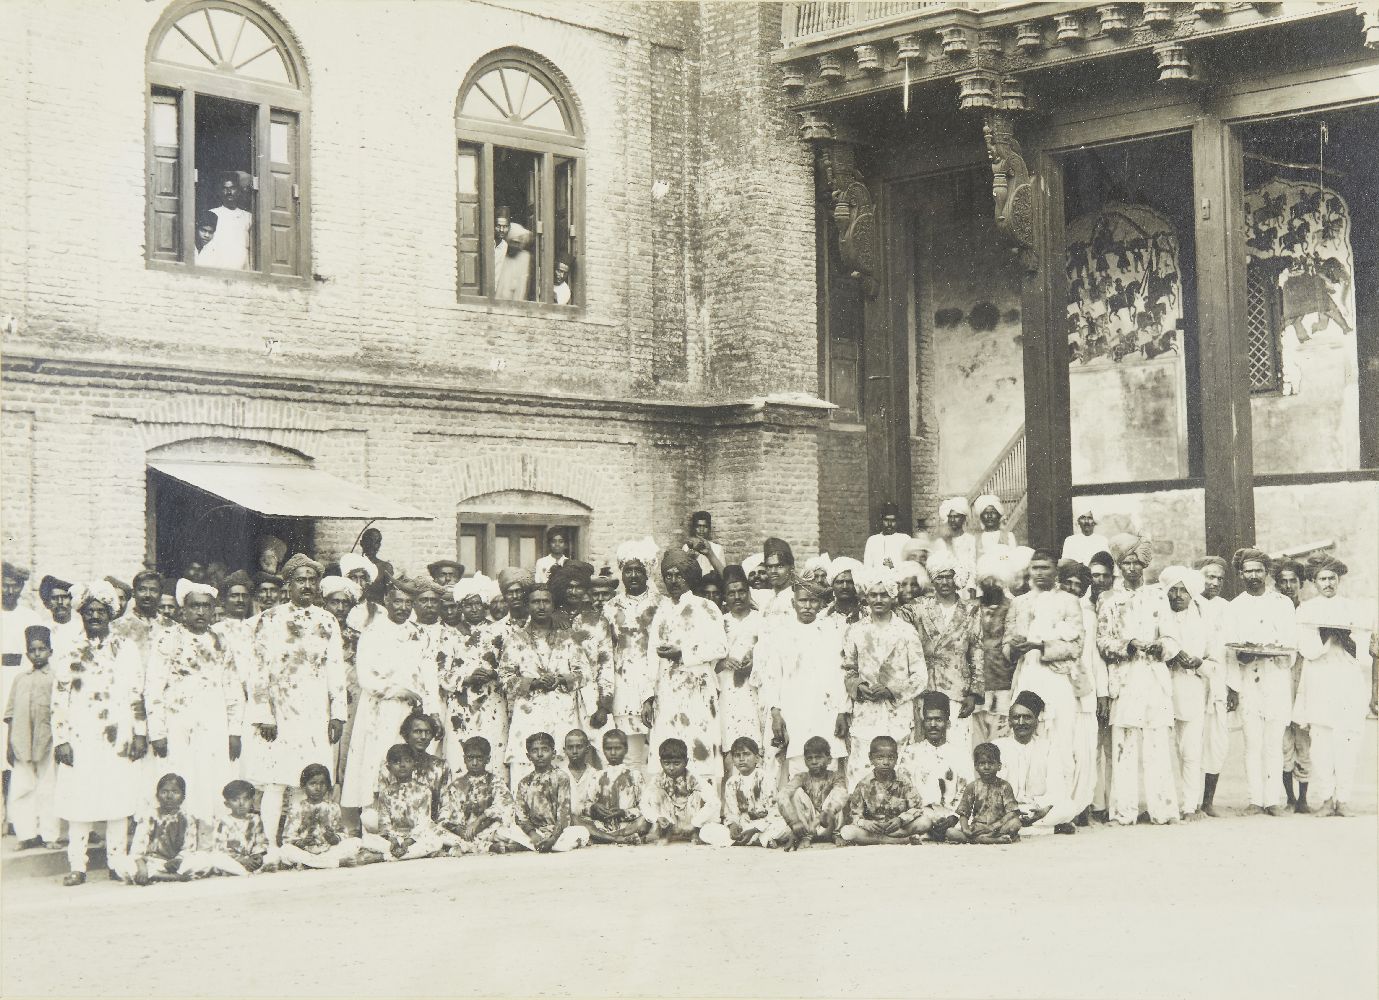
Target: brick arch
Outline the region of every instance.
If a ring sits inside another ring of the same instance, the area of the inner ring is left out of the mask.
[[[581,504],[596,514],[604,504],[606,490],[602,479],[592,466],[557,461],[526,454],[507,453],[466,460],[452,469],[452,494],[457,505],[485,494],[509,490],[524,490],[561,496]]]
[[[278,401],[248,400],[231,397],[179,396],[151,408],[136,419],[136,427],[145,451],[189,438],[214,437],[261,441],[296,451],[308,458],[313,458],[320,446],[320,436],[331,429],[319,417],[300,407]]]

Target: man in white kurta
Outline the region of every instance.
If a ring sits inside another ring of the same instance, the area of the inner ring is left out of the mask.
[[[1039,731],[1039,717],[1044,705],[1037,695],[1029,691],[1019,691],[1012,701],[1010,714],[1011,736],[999,738],[995,742],[1001,753],[1001,775],[1011,786],[1018,804],[1024,833],[1035,835],[1054,833],[1073,834],[1077,830],[1072,821],[1083,807],[1073,797],[1068,761]]]
[[[1076,691],[1090,686],[1085,683],[1082,647],[1085,638],[1083,612],[1076,598],[1057,587],[1057,568],[1053,554],[1041,549],[1032,555],[1029,566],[1030,591],[1013,598],[1006,618],[1004,647],[1008,660],[1015,665],[1011,691],[1029,690],[1039,695],[1043,702],[1040,729],[1062,760],[1064,769],[1071,775],[1078,704]]]
[[[1233,657],[1226,656],[1223,646],[1222,630],[1229,602],[1221,596],[1228,568],[1226,562],[1218,557],[1208,556],[1197,561],[1194,566],[1203,576],[1203,591],[1199,604],[1207,634],[1209,658],[1220,666],[1207,677],[1208,696],[1203,726],[1202,768],[1204,785],[1199,807],[1204,815],[1215,817],[1214,794],[1229,749],[1229,715],[1237,709],[1239,686],[1239,669]]]
[[[966,597],[975,596],[976,553],[974,539],[965,529],[970,516],[970,510],[966,497],[956,496],[943,500],[938,509],[938,516],[942,529],[934,536],[932,553],[944,553],[956,569],[956,576],[959,592]]]
[[[952,716],[952,702],[943,691],[926,691],[920,697],[919,737],[900,752],[900,768],[907,774],[920,798],[926,818],[938,828],[937,832],[931,826],[931,836],[940,836],[945,829],[957,822],[957,806],[967,785],[975,779],[972,749],[947,738]]]
[[[1103,720],[1109,721],[1109,677],[1106,665],[1096,646],[1096,611],[1090,600],[1085,600],[1091,588],[1092,577],[1089,567],[1070,561],[1063,561],[1058,570],[1059,587],[1078,600],[1083,620],[1084,641],[1082,645],[1081,670],[1073,673],[1076,712],[1073,730],[1073,751],[1071,780],[1074,799],[1084,807],[1077,820],[1078,825],[1087,826],[1089,808],[1104,808],[1104,795],[1100,805],[1095,802],[1098,777],[1098,747],[1100,726]]]
[[[1341,561],[1323,553],[1308,560],[1308,574],[1319,595],[1301,604],[1297,612],[1297,638],[1304,665],[1293,712],[1294,722],[1307,726],[1311,734],[1311,785],[1320,815],[1350,815],[1347,806],[1354,789],[1370,684],[1361,654],[1376,655],[1373,604],[1340,597],[1337,592],[1346,568]]]
[[[1175,723],[1175,768],[1180,815],[1188,819],[1199,818],[1203,787],[1202,759],[1206,711],[1212,677],[1221,670],[1220,663],[1212,659],[1207,625],[1202,614],[1197,595],[1203,590],[1204,583],[1200,572],[1176,565],[1167,567],[1160,573],[1159,586],[1165,592],[1167,607],[1160,613],[1160,631],[1165,663],[1169,667]]]
[[[1270,562],[1268,555],[1256,548],[1239,549],[1233,560],[1244,590],[1230,601],[1221,629],[1228,659],[1233,659],[1239,668],[1239,708],[1244,739],[1245,766],[1249,798],[1249,812],[1282,815],[1281,788],[1283,731],[1292,716],[1292,663],[1297,651],[1296,613],[1290,600],[1281,594],[1266,591]]]
[[[1090,507],[1083,507],[1077,511],[1077,521],[1078,531],[1066,538],[1062,549],[1061,558],[1074,560],[1085,565],[1090,565],[1091,558],[1098,552],[1110,552],[1109,540],[1095,530],[1097,523],[1093,512]]]
[[[347,717],[346,672],[339,626],[332,613],[314,605],[324,567],[303,554],[292,555],[282,570],[290,601],[265,610],[256,620],[253,640],[254,660],[247,719],[254,728],[244,748],[246,778],[263,787],[261,813],[272,857],[279,842],[278,833],[286,790],[299,784],[301,772],[309,763],[330,766]]]
[[[904,548],[911,540],[911,536],[897,530],[899,512],[896,504],[888,503],[882,507],[880,518],[880,531],[867,539],[864,549],[863,562],[867,567],[896,567],[904,558]]]
[[[616,556],[623,587],[604,605],[603,614],[613,633],[613,724],[624,731],[628,741],[627,764],[642,768],[656,755],[648,750],[648,728],[642,718],[644,704],[654,696],[660,662],[648,656],[649,631],[662,597],[650,584],[650,572],[658,565],[659,557],[654,541],[650,537],[640,540],[630,540],[619,545]]]

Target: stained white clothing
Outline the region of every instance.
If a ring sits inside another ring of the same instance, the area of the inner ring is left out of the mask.
[[[885,566],[887,559],[892,567],[898,566],[903,560],[903,549],[912,540],[910,535],[898,531],[888,535],[881,533],[874,534],[867,539],[864,549],[863,564],[869,567]]]

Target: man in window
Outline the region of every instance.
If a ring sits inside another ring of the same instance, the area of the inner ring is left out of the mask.
[[[222,204],[210,210],[216,218],[215,232],[197,253],[196,261],[199,266],[238,270],[248,269],[250,262],[250,246],[252,223],[252,214],[240,206],[250,185],[250,175],[241,171],[232,171],[223,174],[218,189]]]
[[[496,214],[495,221],[495,261],[501,261],[507,252],[507,241],[510,225],[510,210],[505,206],[500,206]]]
[[[523,226],[514,222],[507,226],[506,253],[500,257],[495,250],[496,272],[495,297],[499,299],[528,300],[531,281],[533,234]]]
[[[563,305],[570,304],[572,296],[571,288],[569,283],[570,269],[570,264],[568,259],[562,256],[556,259],[554,273],[553,298],[555,303]]]

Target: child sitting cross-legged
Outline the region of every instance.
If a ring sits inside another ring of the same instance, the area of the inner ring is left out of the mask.
[[[662,742],[659,748],[660,773],[650,785],[646,807],[648,820],[653,823],[657,842],[686,841],[721,847],[729,846],[732,840],[727,828],[719,822],[719,803],[711,790],[707,796],[698,778],[688,772],[688,751],[685,742],[677,738],[671,738]]]
[[[829,766],[833,761],[831,745],[825,738],[816,736],[805,741],[803,754],[806,770],[792,778],[777,797],[777,804],[782,817],[792,832],[785,849],[794,850],[820,842],[831,843],[840,827],[843,813],[848,801],[846,783],[841,769],[835,770]]]
[[[592,843],[640,844],[652,828],[643,814],[643,778],[641,768],[626,765],[625,760],[628,750],[628,739],[623,731],[615,728],[607,731],[601,739],[606,765],[598,774],[598,780],[586,805],[586,814],[576,819],[589,830]]]
[[[245,875],[262,869],[268,848],[267,841],[260,816],[252,811],[255,789],[249,782],[236,778],[226,784],[222,793],[228,815],[219,815],[212,830],[209,850],[184,860],[181,871],[195,876],[219,874],[232,875]]]
[[[339,804],[328,797],[331,789],[329,771],[323,764],[310,764],[303,769],[300,779],[300,794],[292,797],[284,824],[283,841],[279,856],[282,863],[316,869],[351,867],[359,863],[362,841],[346,836]],[[376,856],[365,860],[377,860]]]
[[[552,736],[544,731],[528,735],[526,742],[527,756],[534,770],[519,781],[515,797],[515,819],[521,839],[516,841],[517,846],[542,853],[551,852],[559,853],[585,846],[589,841],[589,832],[582,826],[572,825],[570,779],[564,769],[553,767],[555,744]]]
[[[179,774],[169,773],[160,777],[156,788],[157,810],[138,817],[127,857],[117,873],[133,884],[144,885],[158,881],[186,881],[191,877],[182,871],[183,862],[198,850],[198,821],[182,808],[186,795],[186,782]]]
[[[751,846],[780,847],[791,841],[791,831],[777,808],[775,783],[760,765],[760,749],[753,739],[743,736],[733,742],[730,751],[734,772],[725,781],[723,793],[723,820],[735,846]]]
[[[503,852],[526,836],[514,826],[514,801],[505,783],[488,770],[492,747],[485,737],[473,736],[463,742],[464,773],[452,779],[442,794],[439,820],[444,831],[451,856]]]
[[[974,750],[974,764],[978,779],[967,785],[958,804],[959,825],[948,830],[945,838],[951,842],[979,844],[1003,844],[1018,840],[1021,823],[1018,803],[1011,785],[998,776],[1001,760],[999,748],[995,744],[987,742],[978,745]]]
[[[433,793],[431,784],[415,772],[416,757],[412,746],[399,742],[388,749],[385,760],[385,771],[376,784],[372,806],[361,810],[361,821],[364,831],[361,839],[364,849],[378,854],[386,861],[411,860],[437,855],[446,847],[447,834],[432,818]]]
[[[864,845],[915,843],[928,829],[932,822],[925,818],[921,800],[910,780],[897,773],[898,747],[896,740],[888,736],[877,736],[871,742],[868,755],[873,769],[872,775],[862,779],[852,791],[847,811],[848,821],[840,832],[843,842]]]

